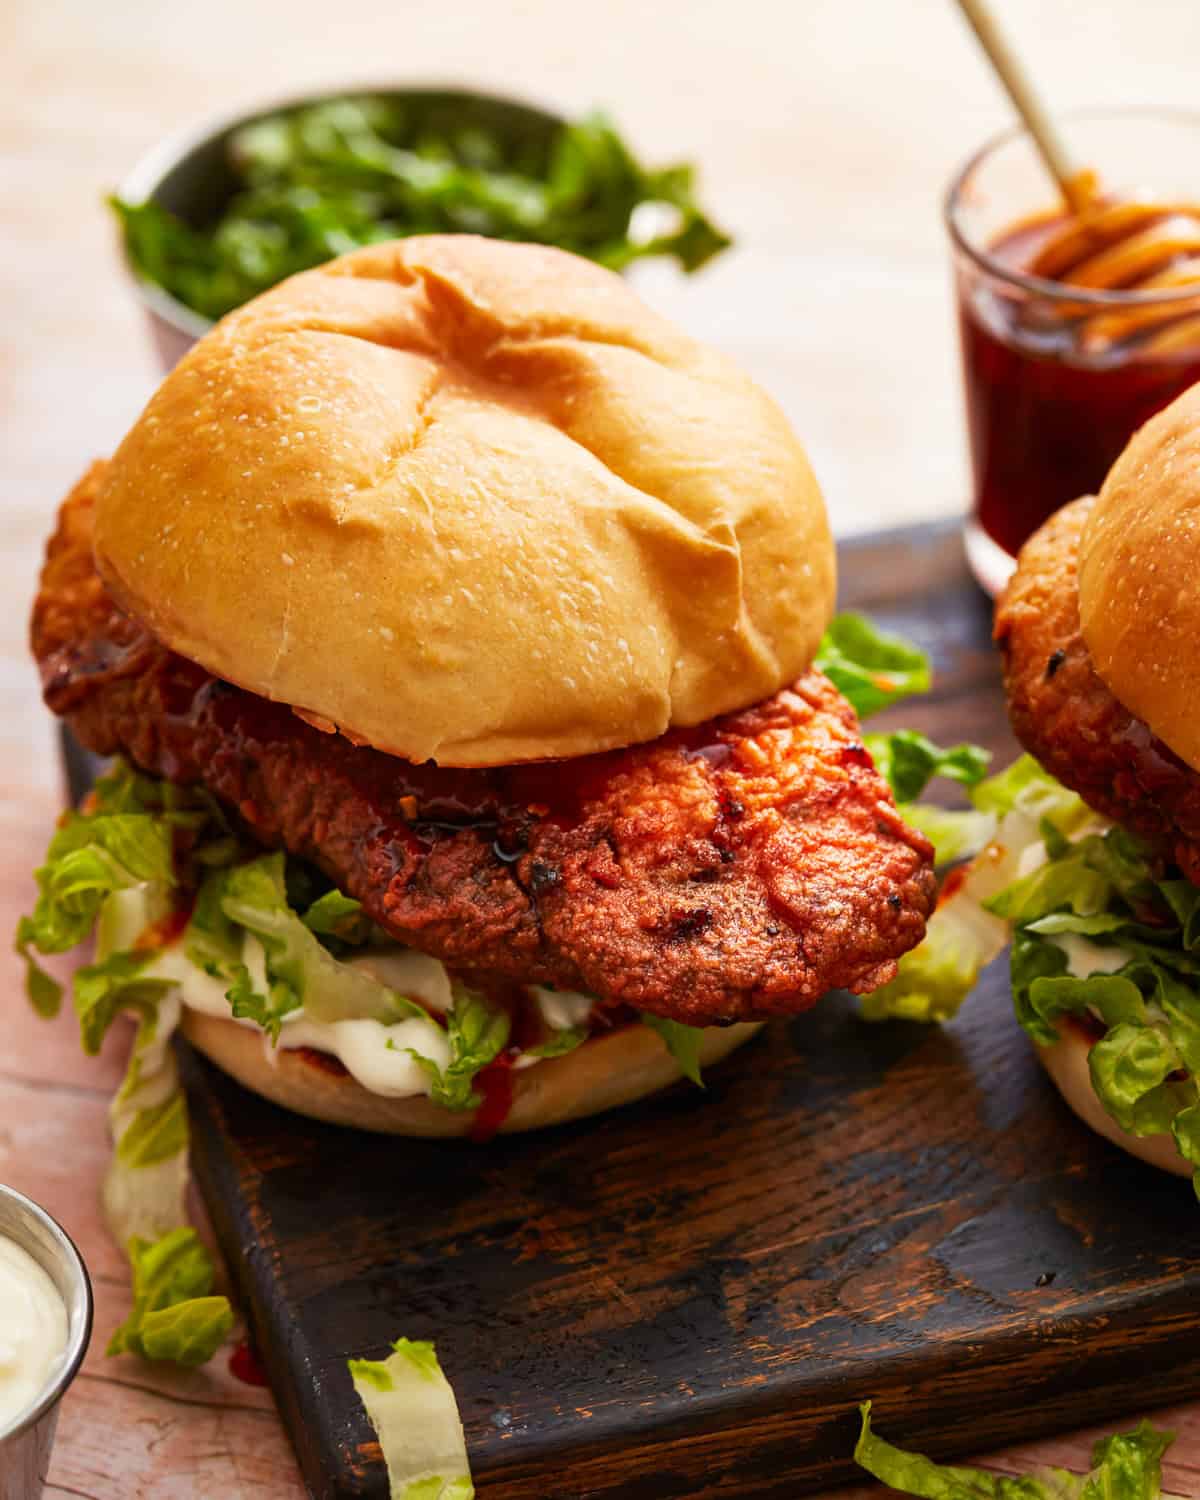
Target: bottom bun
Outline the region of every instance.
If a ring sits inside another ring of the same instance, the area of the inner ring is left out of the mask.
[[[1058,1041],[1051,1045],[1037,1047],[1040,1059],[1069,1106],[1082,1121],[1113,1143],[1149,1164],[1170,1172],[1191,1178],[1196,1168],[1179,1153],[1171,1134],[1136,1136],[1124,1130],[1105,1110],[1092,1086],[1088,1057],[1094,1039],[1083,1028],[1068,1023],[1060,1027]]]
[[[371,1093],[348,1074],[332,1057],[306,1049],[267,1051],[262,1033],[233,1021],[185,1009],[182,1030],[192,1045],[249,1089],[280,1106],[321,1121],[375,1132],[417,1137],[460,1137],[470,1135],[474,1113],[447,1110],[423,1096],[397,1098]],[[571,1052],[512,1072],[513,1106],[499,1129],[502,1133],[525,1131],[584,1117],[635,1101],[677,1082],[683,1075],[659,1034],[637,1022],[592,1039]],[[759,1022],[704,1029],[700,1044],[700,1066],[713,1065],[751,1038],[764,1024]]]

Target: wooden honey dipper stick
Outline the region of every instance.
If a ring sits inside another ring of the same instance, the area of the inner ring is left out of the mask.
[[[1141,197],[1120,199],[1102,192],[1096,171],[1075,164],[1024,64],[1002,31],[990,0],[956,0],[1038,150],[1069,211],[1062,227],[1050,233],[1026,268],[1031,275],[1070,286],[1110,292],[1167,293],[1200,283],[1200,206]],[[1085,318],[1079,346],[1092,354],[1137,337],[1145,346],[1163,353],[1200,344],[1200,304],[1183,297],[1100,312],[1075,303],[1073,310]]]

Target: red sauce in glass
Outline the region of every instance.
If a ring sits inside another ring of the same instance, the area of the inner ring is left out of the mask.
[[[1058,305],[978,280],[960,289],[959,316],[967,410],[977,512],[981,527],[1006,551],[1014,556],[1024,541],[1051,513],[1078,496],[1095,492],[1135,429],[1200,378],[1200,338],[1193,349],[1157,353],[1139,348],[1138,340],[1109,342],[1088,351],[1081,318],[1065,317]],[[990,247],[990,255],[1018,270],[1027,271],[1044,241],[1065,223],[1063,218],[1048,218],[1012,229]]]

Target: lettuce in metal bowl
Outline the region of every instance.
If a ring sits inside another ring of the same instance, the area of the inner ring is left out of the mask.
[[[690,165],[650,170],[638,162],[612,124],[598,112],[571,123],[526,107],[475,95],[414,91],[402,94],[335,97],[250,119],[200,151],[220,148],[186,203],[170,177],[141,197],[128,190],[110,200],[123,228],[126,252],[136,273],[206,319],[217,319],[284,278],[363,245],[416,233],[468,233],[558,246],[618,270],[646,256],[672,256],[690,273],[731,243],[698,206]]]

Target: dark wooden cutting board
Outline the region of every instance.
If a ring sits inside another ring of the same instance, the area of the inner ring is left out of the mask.
[[[197,1173],[312,1492],[323,1500],[387,1496],[386,1475],[344,1365],[348,1355],[382,1355],[392,1337],[432,1338],[458,1396],[479,1491],[496,1500],[792,1496],[851,1477],[857,1401],[874,1397],[880,1426],[939,1456],[980,1450],[1200,1393],[1200,1209],[1188,1184],[1142,1166],[1084,1130],[1059,1100],[1013,1021],[1003,961],[993,967],[959,1019],[945,1029],[860,1022],[851,999],[833,995],[808,1015],[774,1027],[711,1074],[705,1094],[686,1086],[610,1117],[479,1147],[373,1138],[293,1118],[250,1095],[193,1054],[186,1059]],[[935,659],[934,694],[890,715],[947,742],[968,737],[1012,758],[989,637],[990,610],[965,573],[956,529],[932,526],[843,545],[841,601],[918,641]]]

